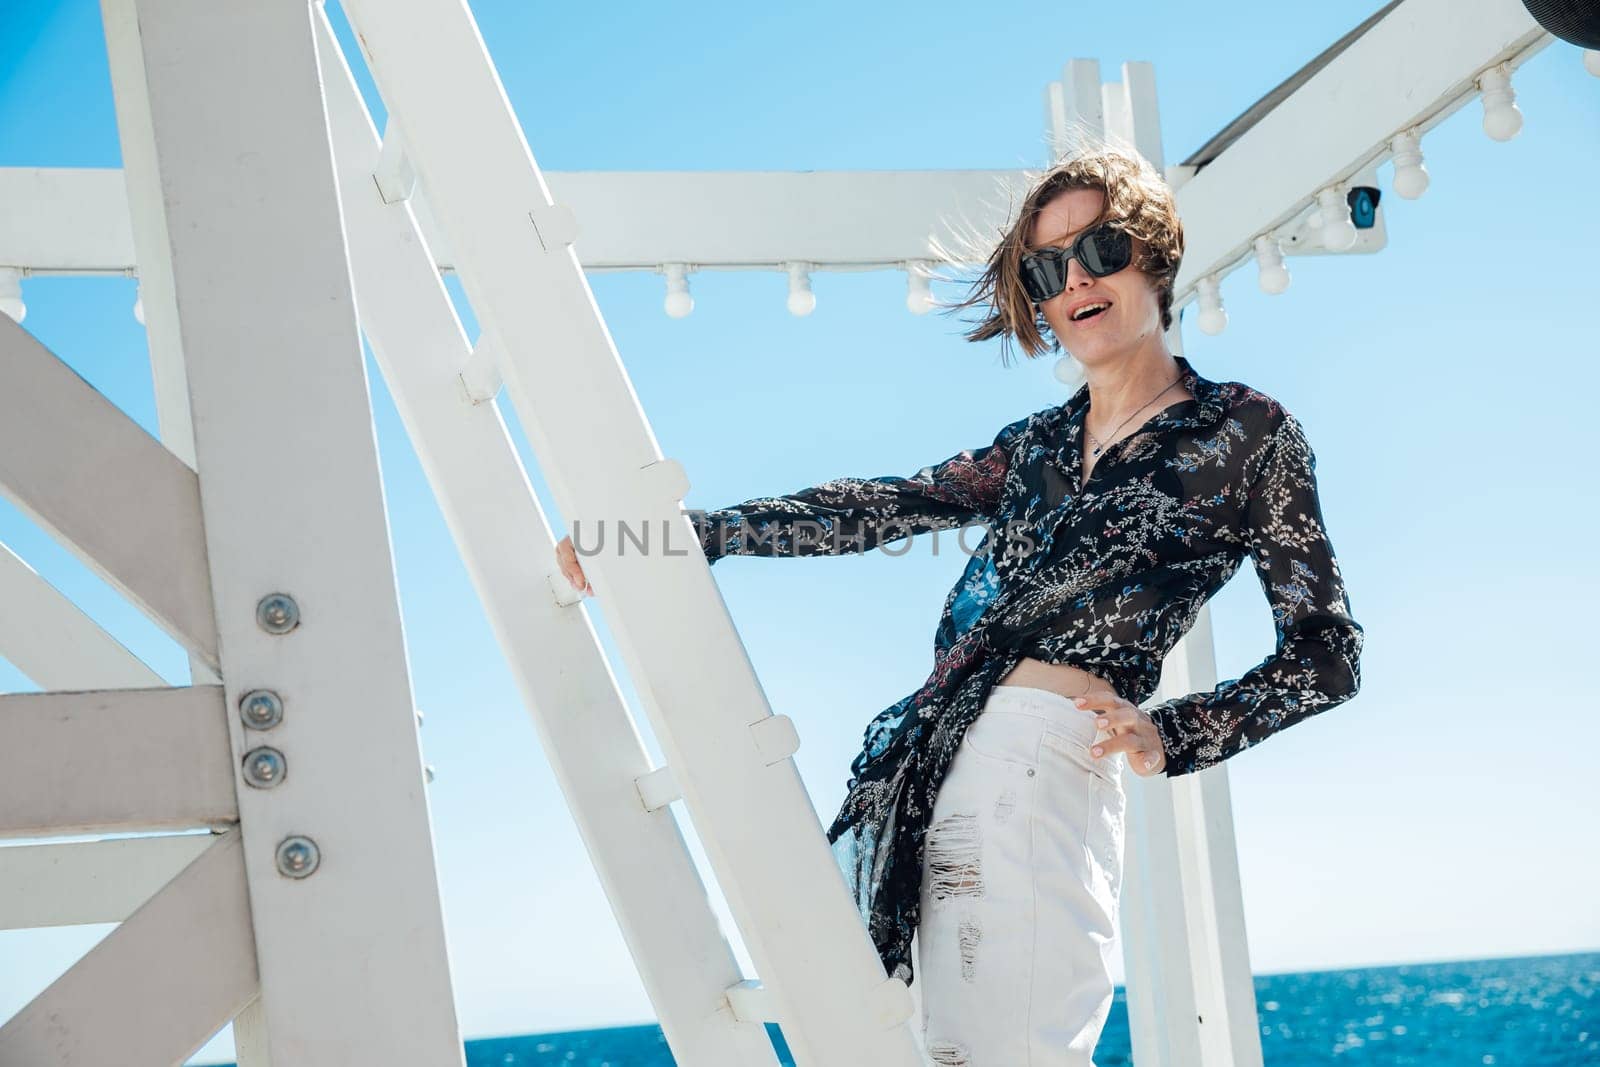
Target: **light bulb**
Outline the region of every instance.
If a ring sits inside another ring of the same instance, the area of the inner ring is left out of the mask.
[[[1318,208],[1320,215],[1320,232],[1323,244],[1330,251],[1337,252],[1346,250],[1354,245],[1358,237],[1357,230],[1350,216],[1349,204],[1341,187],[1334,186],[1321,190],[1318,194]]]
[[[1197,324],[1203,333],[1213,336],[1222,333],[1227,324],[1228,318],[1221,301],[1219,281],[1214,275],[1199,280],[1198,285],[1200,310]]]
[[[1477,80],[1481,92],[1483,107],[1483,131],[1492,139],[1503,142],[1512,139],[1523,126],[1523,115],[1515,103],[1515,92],[1510,83],[1509,71],[1504,63],[1482,72]]]
[[[24,320],[26,313],[26,306],[22,298],[21,287],[22,271],[16,268],[0,268],[0,311],[19,324]]]
[[[1588,73],[1596,77],[1600,77],[1600,50],[1590,49],[1586,49],[1583,53],[1583,64]]]
[[[906,301],[907,308],[911,313],[919,315],[925,314],[932,310],[933,304],[930,279],[916,263],[907,266],[908,283]]]
[[[1284,257],[1276,239],[1269,235],[1262,235],[1257,237],[1254,243],[1258,268],[1258,285],[1263,292],[1274,295],[1282,293],[1290,286],[1291,277],[1284,263]]]
[[[1430,177],[1424,164],[1418,136],[1414,131],[1405,131],[1395,136],[1391,142],[1392,158],[1394,169],[1392,186],[1397,195],[1410,200],[1418,199],[1428,188]]]
[[[787,299],[787,308],[794,316],[804,316],[810,314],[816,308],[816,299],[811,287],[808,265],[801,263],[788,264],[789,284],[789,293]]]
[[[681,263],[665,264],[665,268],[667,292],[664,301],[664,309],[667,315],[674,318],[684,318],[692,312],[694,305],[693,299],[689,291],[686,265]]]
[[[142,285],[137,288],[136,300],[133,306],[132,311],[133,316],[141,326],[146,325],[145,315],[142,300]]]

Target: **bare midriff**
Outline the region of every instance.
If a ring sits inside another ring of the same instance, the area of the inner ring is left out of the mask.
[[[1111,684],[1098,676],[1081,668],[1065,664],[1053,664],[1031,657],[1025,657],[996,684],[1044,689],[1070,698],[1084,695],[1088,692],[1116,694]]]

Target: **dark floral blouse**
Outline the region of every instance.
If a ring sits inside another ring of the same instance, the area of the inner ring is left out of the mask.
[[[864,551],[920,533],[983,523],[989,530],[946,600],[936,633],[934,671],[921,688],[881,712],[868,724],[841,810],[826,833],[888,973],[912,981],[911,938],[917,925],[924,839],[937,791],[965,730],[980,712],[992,687],[1024,657],[1078,666],[1103,678],[1136,706],[1157,690],[1163,658],[1249,554],[1274,615],[1276,650],[1237,679],[1146,707],[1164,744],[1168,777],[1205,769],[1358,692],[1363,629],[1354,619],[1319,503],[1312,450],[1298,420],[1274,399],[1239,382],[1210,382],[1178,355],[1183,382],[1192,394],[1110,445],[1079,492],[1087,384],[1065,402],[1010,423],[989,443],[903,477],[839,478],[780,497],[760,497],[728,508],[689,512],[709,562],[729,555],[804,556]]]

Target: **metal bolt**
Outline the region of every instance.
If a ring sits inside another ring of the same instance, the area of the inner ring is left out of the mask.
[[[281,783],[286,774],[286,759],[280,751],[268,746],[261,746],[246,753],[243,760],[243,772],[247,783],[256,788],[273,788]]]
[[[293,835],[284,839],[278,846],[276,852],[276,865],[281,874],[291,878],[305,878],[316,870],[320,862],[320,850],[312,839],[300,835]]]
[[[248,692],[241,698],[240,705],[241,718],[246,728],[257,730],[268,730],[278,725],[283,719],[283,704],[277,694],[270,690],[261,689]]]
[[[269,633],[279,635],[287,633],[295,628],[299,622],[298,606],[292,597],[283,593],[274,593],[260,599],[257,609],[257,620],[262,629]]]
[[[424,720],[424,714],[421,708],[417,708],[415,709],[416,720],[418,727],[422,727]]]
[[[1035,768],[1029,767],[1026,772],[1029,777],[1035,776]]]
[[[435,776],[435,772],[432,765],[425,765],[424,769],[425,773],[425,779],[427,783],[433,783]]]

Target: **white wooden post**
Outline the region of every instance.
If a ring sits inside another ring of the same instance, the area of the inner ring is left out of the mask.
[[[279,751],[285,768],[277,787],[256,788],[238,771],[239,813],[261,985],[261,1024],[268,1063],[308,1065],[462,1063],[463,1051],[452,995],[424,784],[369,404],[309,6],[226,0],[140,0],[138,28],[192,416],[227,707],[236,768],[263,745]],[[283,701],[283,722],[271,730],[246,730],[237,711],[245,691],[273,690]]]
[[[195,463],[194,434],[172,268],[166,211],[158,171],[136,0],[101,0],[102,21],[118,127],[129,232],[134,250],[159,434],[164,445],[193,469]],[[266,1067],[271,1062],[264,1044],[265,1028],[260,997],[253,998],[236,1017],[233,1034],[237,1067]],[[216,684],[221,680],[211,666],[191,654],[189,661],[192,684]]]
[[[1245,1067],[1262,1062],[1260,1048],[1225,767],[1219,766],[1180,782],[1128,774],[1126,869],[1121,891],[1125,980],[1134,1058],[1144,1067],[1184,1067],[1206,1065]],[[1159,171],[1165,171],[1153,66],[1144,62],[1124,62],[1121,82],[1101,83],[1098,61],[1074,58],[1063,70],[1065,115],[1046,114],[1052,131],[1076,123],[1138,152]],[[1208,609],[1203,609],[1196,624],[1167,657],[1156,699],[1211,687],[1216,679]],[[1176,322],[1169,336],[1175,351],[1183,351]]]

